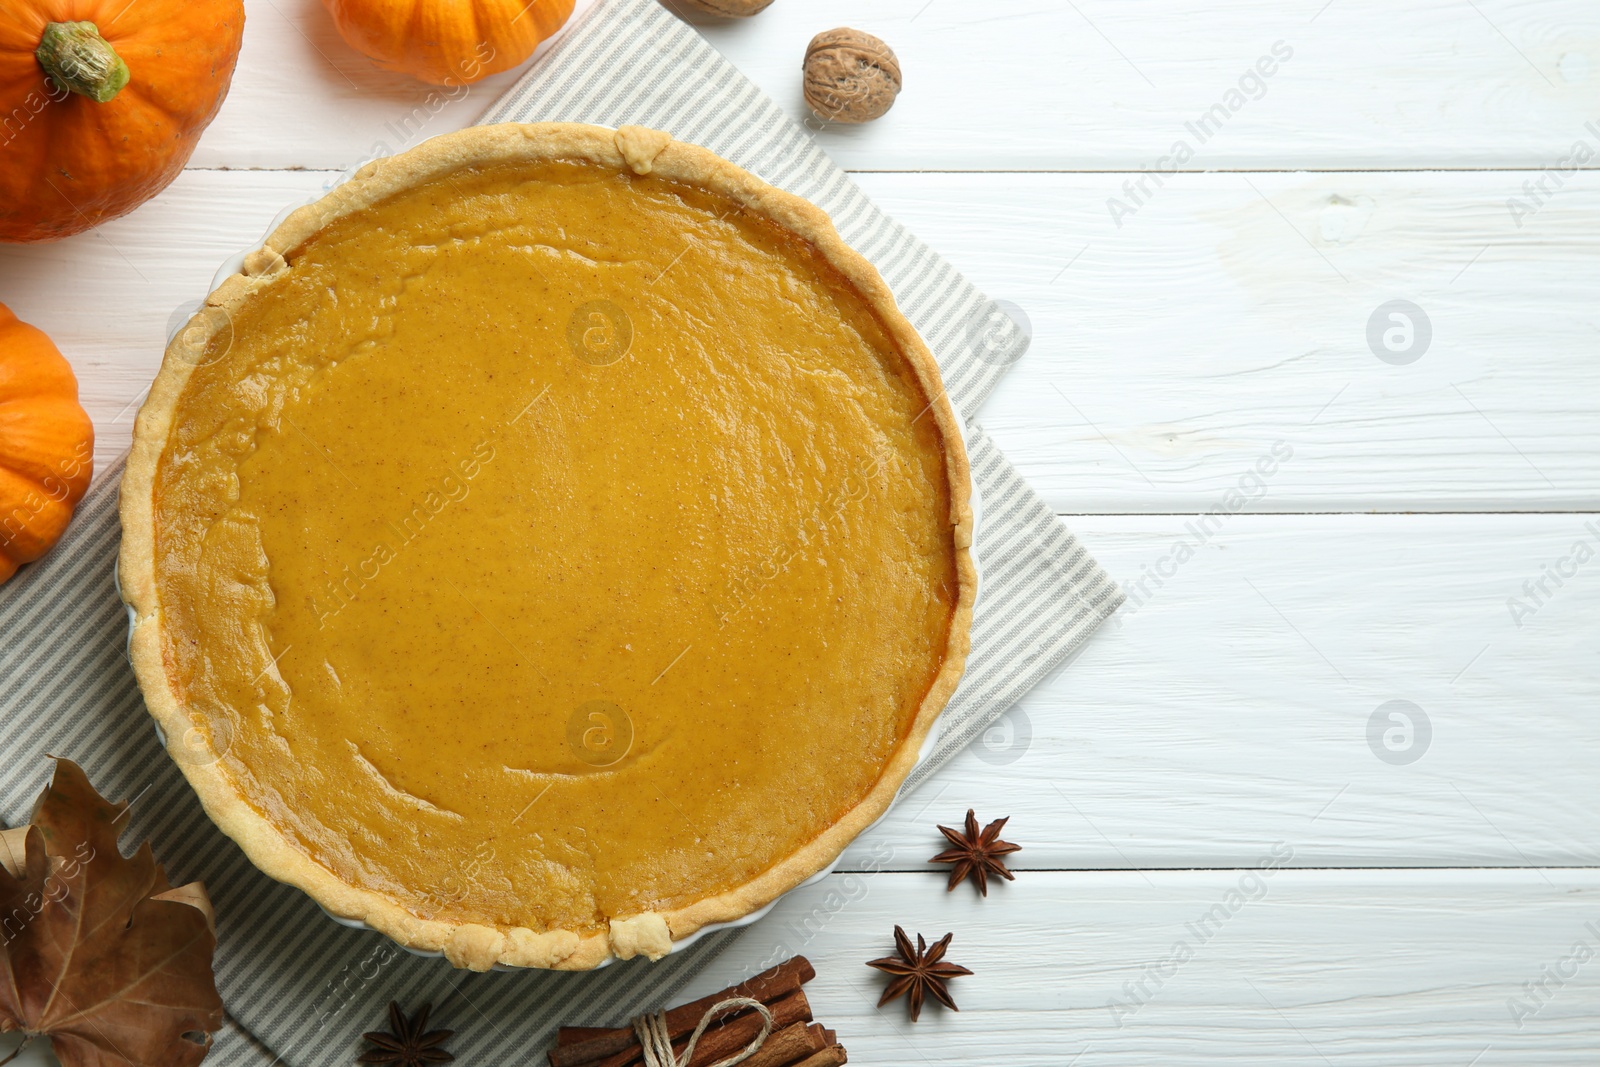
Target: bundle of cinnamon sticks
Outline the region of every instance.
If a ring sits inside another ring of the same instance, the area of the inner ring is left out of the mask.
[[[762,1046],[739,1067],[839,1067],[847,1062],[846,1050],[837,1043],[835,1032],[814,1022],[802,985],[816,976],[810,961],[797,956],[745,982],[667,1011],[665,1016],[675,1055],[681,1055],[692,1033],[712,1006],[731,997],[748,997],[764,1004],[772,1016],[771,1031]],[[616,1028],[563,1027],[558,1030],[556,1046],[548,1052],[550,1067],[633,1067],[642,1063],[643,1052],[632,1025]],[[745,1048],[761,1031],[762,1019],[754,1009],[729,1010],[710,1023],[695,1046],[689,1067],[707,1067]]]

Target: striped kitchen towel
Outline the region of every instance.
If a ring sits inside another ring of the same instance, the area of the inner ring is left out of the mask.
[[[175,766],[161,751],[124,655],[126,620],[114,589],[117,467],[101,473],[60,546],[0,590],[0,728],[9,756],[0,772],[0,813],[12,826],[24,820],[49,771],[46,753],[72,757],[112,797],[136,798],[129,840],[149,838],[176,883],[205,880],[218,913],[217,981],[231,1017],[214,1057],[223,1064],[349,1065],[361,1048],[360,1032],[381,1025],[388,1000],[449,1006],[449,1016],[471,1022],[451,1044],[461,1062],[533,1062],[559,1024],[610,1024],[663,1005],[705,964],[741,936],[737,929],[712,935],[656,964],[635,960],[586,974],[527,972],[473,975],[404,952],[378,934],[336,926],[303,894],[263,877],[210,823]],[[957,410],[972,412],[1029,341],[1019,326],[931,250],[878,210],[795,122],[687,26],[653,0],[597,0],[482,121],[560,120],[653,126],[711,149],[828,210],[846,240],[879,266],[906,313],[935,350]],[[944,718],[939,746],[907,783],[914,789],[1076,648],[1123,600],[1120,592],[975,423],[968,423],[968,446],[983,508],[976,544],[983,577],[967,674]]]

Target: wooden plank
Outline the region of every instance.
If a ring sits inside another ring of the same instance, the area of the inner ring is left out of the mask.
[[[1278,840],[1293,846],[1295,866],[1600,865],[1594,826],[1600,795],[1591,757],[1600,745],[1593,621],[1600,616],[1600,518],[1556,515],[1233,516],[1215,522],[1210,540],[1185,561],[1179,547],[1197,542],[1185,517],[1072,517],[1071,525],[1090,551],[1130,590],[1129,602],[1068,669],[1027,696],[999,727],[962,754],[846,853],[847,867],[919,870],[942,845],[934,824],[958,825],[969,806],[985,821],[1012,815],[1006,838],[1025,846],[1012,864],[1037,869],[1244,866]],[[1144,575],[1169,572],[1159,589]]]
[[[1320,175],[1187,175],[1172,181],[1119,231],[1108,219],[1103,200],[1120,187],[1119,175],[863,175],[867,191],[994,295],[1016,302],[1031,317],[1036,343],[978,415],[1044,497],[1062,512],[1199,512],[1215,506],[1277,446],[1291,450],[1249,505],[1257,511],[1584,509],[1600,501],[1600,367],[1593,358],[1600,265],[1600,183],[1589,173],[1575,178],[1518,230],[1503,206],[1523,179],[1502,173],[1362,174]],[[0,284],[17,313],[51,332],[77,368],[100,435],[96,456],[102,465],[126,448],[138,399],[156,369],[171,316],[203,295],[219,262],[257,240],[279,209],[323,190],[332,172],[192,172],[132,216],[55,245],[0,247]],[[1399,296],[1419,302],[1434,323],[1431,347],[1409,366],[1381,362],[1366,343],[1367,320],[1380,304]]]
[[[1275,449],[1290,452],[1252,507],[1271,511],[1593,509],[1600,503],[1600,366],[1595,360],[1600,256],[1600,177],[1578,174],[1517,226],[1505,204],[1539,175],[1494,173],[1185,175],[1167,180],[1119,229],[1105,208],[1126,175],[861,175],[866,191],[994,296],[1015,302],[1032,319],[1035,346],[1007,375],[978,417],[1040,492],[1061,512],[1199,511],[1211,507]],[[1396,325],[1378,310],[1396,299],[1414,301],[1432,326],[1426,348],[1413,333],[1414,362],[1369,342],[1369,324]]]
[[[854,169],[1003,169],[1132,170],[1157,165],[1178,140],[1191,144],[1190,169],[1314,168],[1543,167],[1558,160],[1600,111],[1600,11],[1561,0],[1422,0],[1398,6],[1381,0],[1308,0],[1287,6],[1260,0],[1218,0],[1201,8],[1173,0],[1120,6],[1107,0],[994,0],[977,6],[950,0],[810,0],[776,4],[754,19],[701,26],[708,39],[797,118],[808,118],[798,90],[806,41],[819,30],[849,24],[884,37],[901,57],[906,86],[891,114],[866,127],[818,129],[820,142],[843,164]],[[506,74],[452,96],[379,71],[342,43],[321,5],[249,0],[246,39],[232,93],[194,158],[199,167],[347,167],[379,141],[391,145],[418,124],[431,134],[470,123],[511,80]],[[1187,127],[1220,106],[1204,141]]]
[[[396,153],[425,138],[474,124],[489,104],[510,88],[529,64],[465,85],[431,86],[406,75],[382,70],[343,42],[324,6],[313,3],[286,4],[275,0],[247,0],[244,41],[228,97],[189,163],[194,168],[328,168],[347,171],[374,157]],[[580,10],[593,0],[578,0]]]
[[[792,951],[804,951],[819,972],[806,991],[817,1018],[838,1031],[854,1062],[915,1067],[929,1062],[1109,1065],[1172,1063],[1307,1065],[1590,1065],[1600,1009],[1600,871],[1394,872],[1246,870],[1162,872],[1029,872],[983,901],[967,893],[946,894],[937,878],[895,873],[835,876],[793,894],[679,994],[685,998],[713,991]],[[862,963],[892,952],[895,923],[929,938],[955,933],[947,958],[976,972],[951,982],[959,1014],[929,1006],[913,1026],[902,1002],[874,1007],[885,980]]]

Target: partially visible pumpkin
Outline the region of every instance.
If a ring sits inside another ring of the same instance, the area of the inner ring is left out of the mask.
[[[18,320],[9,309],[0,303],[0,584],[11,578],[19,566],[42,556],[62,537],[76,505],[87,489],[93,471],[93,425],[78,401],[77,381],[69,364],[45,333]]]
[[[536,48],[564,25],[574,10],[575,0],[323,0],[343,38],[353,48],[375,61],[381,68],[408,74],[430,84],[449,86],[465,85],[524,62]]]
[[[40,241],[68,236],[130,211],[168,185],[182,169],[225,96],[239,50],[244,18],[242,0],[0,0],[0,241]]]

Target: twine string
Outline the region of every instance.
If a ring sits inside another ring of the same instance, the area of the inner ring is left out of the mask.
[[[643,1051],[644,1067],[689,1067],[696,1046],[704,1032],[717,1016],[730,1009],[754,1008],[763,1019],[760,1031],[745,1048],[717,1062],[709,1067],[735,1067],[760,1049],[772,1031],[772,1016],[766,1005],[756,999],[741,996],[728,998],[715,1004],[703,1015],[680,1056],[674,1056],[671,1038],[664,1011],[642,1015],[631,1021]]]

